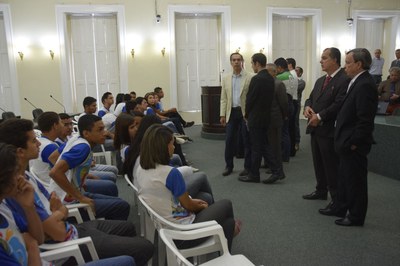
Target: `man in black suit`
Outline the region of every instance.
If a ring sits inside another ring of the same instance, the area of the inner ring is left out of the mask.
[[[341,52],[336,48],[332,47],[324,50],[321,56],[320,64],[322,69],[326,74],[318,79],[315,84],[309,98],[306,100],[303,114],[308,120],[307,134],[311,134],[311,142],[314,170],[317,183],[315,191],[302,197],[305,199],[311,200],[320,199],[326,200],[328,190],[331,196],[331,201],[326,208],[320,209],[320,213],[326,214],[335,206],[337,195],[337,178],[339,163],[339,159],[334,150],[334,125],[338,111],[345,96],[349,80],[344,70],[340,68],[341,62]]]
[[[248,176],[239,177],[239,180],[243,182],[249,182],[260,183],[260,173],[259,169],[261,164],[262,156],[265,154],[267,142],[267,130],[270,123],[270,114],[271,106],[274,95],[274,79],[268,72],[266,69],[266,56],[261,53],[255,53],[251,59],[251,64],[254,72],[258,74],[251,79],[246,99],[245,113],[245,117],[249,131],[251,156],[251,165]]]
[[[356,48],[347,53],[345,61],[345,70],[347,75],[351,78],[347,93],[337,117],[334,139],[335,143],[335,149],[339,157],[338,207],[336,215],[344,217],[335,221],[336,225],[347,226],[363,226],[367,210],[368,197],[367,186],[368,161],[367,156],[370,151],[373,140],[374,118],[377,110],[378,96],[376,86],[374,80],[368,71],[372,61],[371,56],[368,50],[364,48]]]

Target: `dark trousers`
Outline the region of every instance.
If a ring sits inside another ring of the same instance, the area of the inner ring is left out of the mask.
[[[84,196],[85,196],[94,200],[95,206],[96,218],[104,218],[108,220],[127,220],[130,210],[130,205],[126,201],[121,199],[117,197],[113,197],[100,194],[96,194],[84,192]],[[80,211],[80,212],[84,221],[89,220],[86,211]]]
[[[235,227],[235,223],[232,204],[230,200],[225,199],[214,202],[215,203],[196,214],[196,217],[193,223],[197,223],[215,220],[223,228],[224,234],[227,240],[229,250],[231,250]],[[175,241],[175,243],[179,249],[190,248],[198,245],[205,241],[207,238],[200,239],[189,241]]]
[[[267,141],[267,128],[250,127],[249,130],[251,153],[251,166],[249,170],[249,177],[257,179],[261,178],[260,177],[260,173],[259,169],[261,165],[262,158],[266,156],[266,151],[268,142]]]
[[[294,110],[292,96],[288,94],[287,93],[288,99],[288,119],[285,119],[282,128],[282,161],[287,162],[289,162],[291,150],[291,142],[289,130],[290,117],[294,116],[293,115]]]
[[[372,75],[372,76],[374,80],[376,85],[379,85],[382,81],[382,75]]]
[[[146,265],[147,261],[153,256],[153,244],[144,238],[137,236],[133,223],[124,221],[102,220],[93,220],[76,225],[78,232],[79,238],[90,236],[92,239],[95,247],[100,259],[124,255],[130,256],[134,258],[136,265]],[[88,250],[84,247],[80,247],[87,262],[90,257]]]
[[[367,175],[368,171],[367,166],[368,166],[368,162],[366,154],[362,154],[356,151],[353,151],[349,153],[339,155],[340,160],[339,167],[338,192],[338,198],[339,208],[348,210],[348,216],[350,220],[357,222],[364,222],[366,216],[368,201]]]
[[[247,128],[243,118],[241,108],[232,108],[230,117],[228,122],[226,125],[225,153],[226,168],[233,169],[234,167],[233,159],[237,152],[237,148],[238,140],[240,137],[243,141],[244,147],[244,154],[245,158],[244,163],[244,168],[249,170],[250,166],[250,157]]]
[[[295,148],[296,140],[296,115],[298,112],[299,105],[297,100],[292,100],[292,103],[293,107],[292,112],[289,117],[289,128],[290,146],[290,156],[295,156],[296,152]]]
[[[311,134],[311,143],[313,162],[316,179],[317,182],[316,187],[317,191],[325,192],[329,191],[333,200],[336,195],[338,179],[339,158],[338,157],[334,150],[334,141],[333,137],[319,136],[315,134]]]
[[[186,125],[186,122],[181,116],[178,112],[172,112],[168,113],[164,116],[171,118],[177,118],[182,125]]]
[[[271,170],[272,174],[276,174],[279,175],[283,174],[282,156],[281,147],[281,137],[282,133],[281,131],[281,127],[269,127],[267,131],[267,141],[266,155],[264,158],[267,164]]]

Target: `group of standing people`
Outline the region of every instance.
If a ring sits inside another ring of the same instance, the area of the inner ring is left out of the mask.
[[[315,191],[302,197],[309,200],[318,199],[326,200],[329,192],[332,201],[325,207],[319,210],[320,214],[341,217],[334,223],[344,226],[363,226],[367,210],[367,157],[373,142],[374,119],[378,101],[378,93],[374,79],[368,71],[373,61],[368,49],[356,48],[346,53],[345,67],[341,69],[341,53],[336,47],[324,49],[320,61],[322,70],[327,73],[317,80],[309,97],[306,101],[303,113],[308,120],[306,132],[310,134],[314,167],[317,183]],[[241,124],[241,132],[245,145],[245,155],[244,170],[239,175],[239,181],[259,183],[261,161],[264,156],[271,169],[272,175],[262,183],[270,184],[285,177],[282,166],[282,155],[274,150],[281,147],[281,135],[284,139],[285,124],[291,120],[290,115],[298,113],[293,106],[299,107],[300,98],[292,87],[291,73],[287,66],[278,58],[274,64],[267,64],[265,55],[260,53],[254,54],[251,59],[252,68],[257,75],[252,75],[243,71],[243,57],[237,53],[233,53],[230,58],[233,69],[233,74],[226,76],[222,84],[220,117],[222,125],[226,125],[227,133],[225,155],[226,166],[223,176],[229,175],[233,170],[234,144],[233,133],[237,131]],[[281,77],[275,78],[276,72],[280,73]],[[279,124],[274,123],[278,116]]]

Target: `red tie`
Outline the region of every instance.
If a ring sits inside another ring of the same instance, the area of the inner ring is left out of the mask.
[[[322,91],[324,91],[328,84],[332,78],[332,77],[328,75],[325,80],[322,88]]]

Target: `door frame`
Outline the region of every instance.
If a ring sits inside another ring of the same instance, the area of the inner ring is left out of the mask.
[[[177,106],[178,93],[177,90],[177,71],[175,37],[175,24],[176,14],[182,13],[185,14],[210,14],[219,15],[221,18],[221,30],[220,61],[221,71],[229,69],[229,60],[228,62],[230,47],[231,19],[230,6],[200,5],[168,5],[168,25],[170,44],[169,60],[170,64],[170,106]]]
[[[73,85],[73,74],[72,67],[73,65],[70,58],[71,49],[67,37],[67,16],[71,14],[108,14],[112,13],[117,15],[117,31],[119,46],[120,79],[120,91],[127,93],[128,91],[128,71],[127,62],[126,43],[125,10],[123,5],[56,5],[56,17],[60,47],[61,77],[61,85],[63,98],[63,102],[68,112],[72,112],[74,109],[74,100],[71,93],[71,89]],[[80,103],[76,103],[77,106],[80,106]]]
[[[5,30],[7,46],[8,60],[10,75],[11,88],[12,102],[13,112],[17,115],[21,115],[21,109],[19,88],[17,76],[16,63],[16,58],[18,57],[14,52],[12,28],[11,13],[9,4],[0,4],[0,12],[3,14]],[[5,111],[11,111],[10,109]]]
[[[267,42],[268,40],[267,48],[267,59],[268,57],[271,61],[273,57],[272,49],[273,23],[273,15],[293,16],[297,16],[310,17],[312,26],[311,33],[311,46],[310,50],[311,54],[311,61],[307,63],[307,69],[310,69],[310,72],[308,76],[308,81],[312,83],[318,78],[321,72],[318,64],[321,53],[321,27],[322,23],[321,16],[321,9],[297,8],[285,8],[267,7]]]

